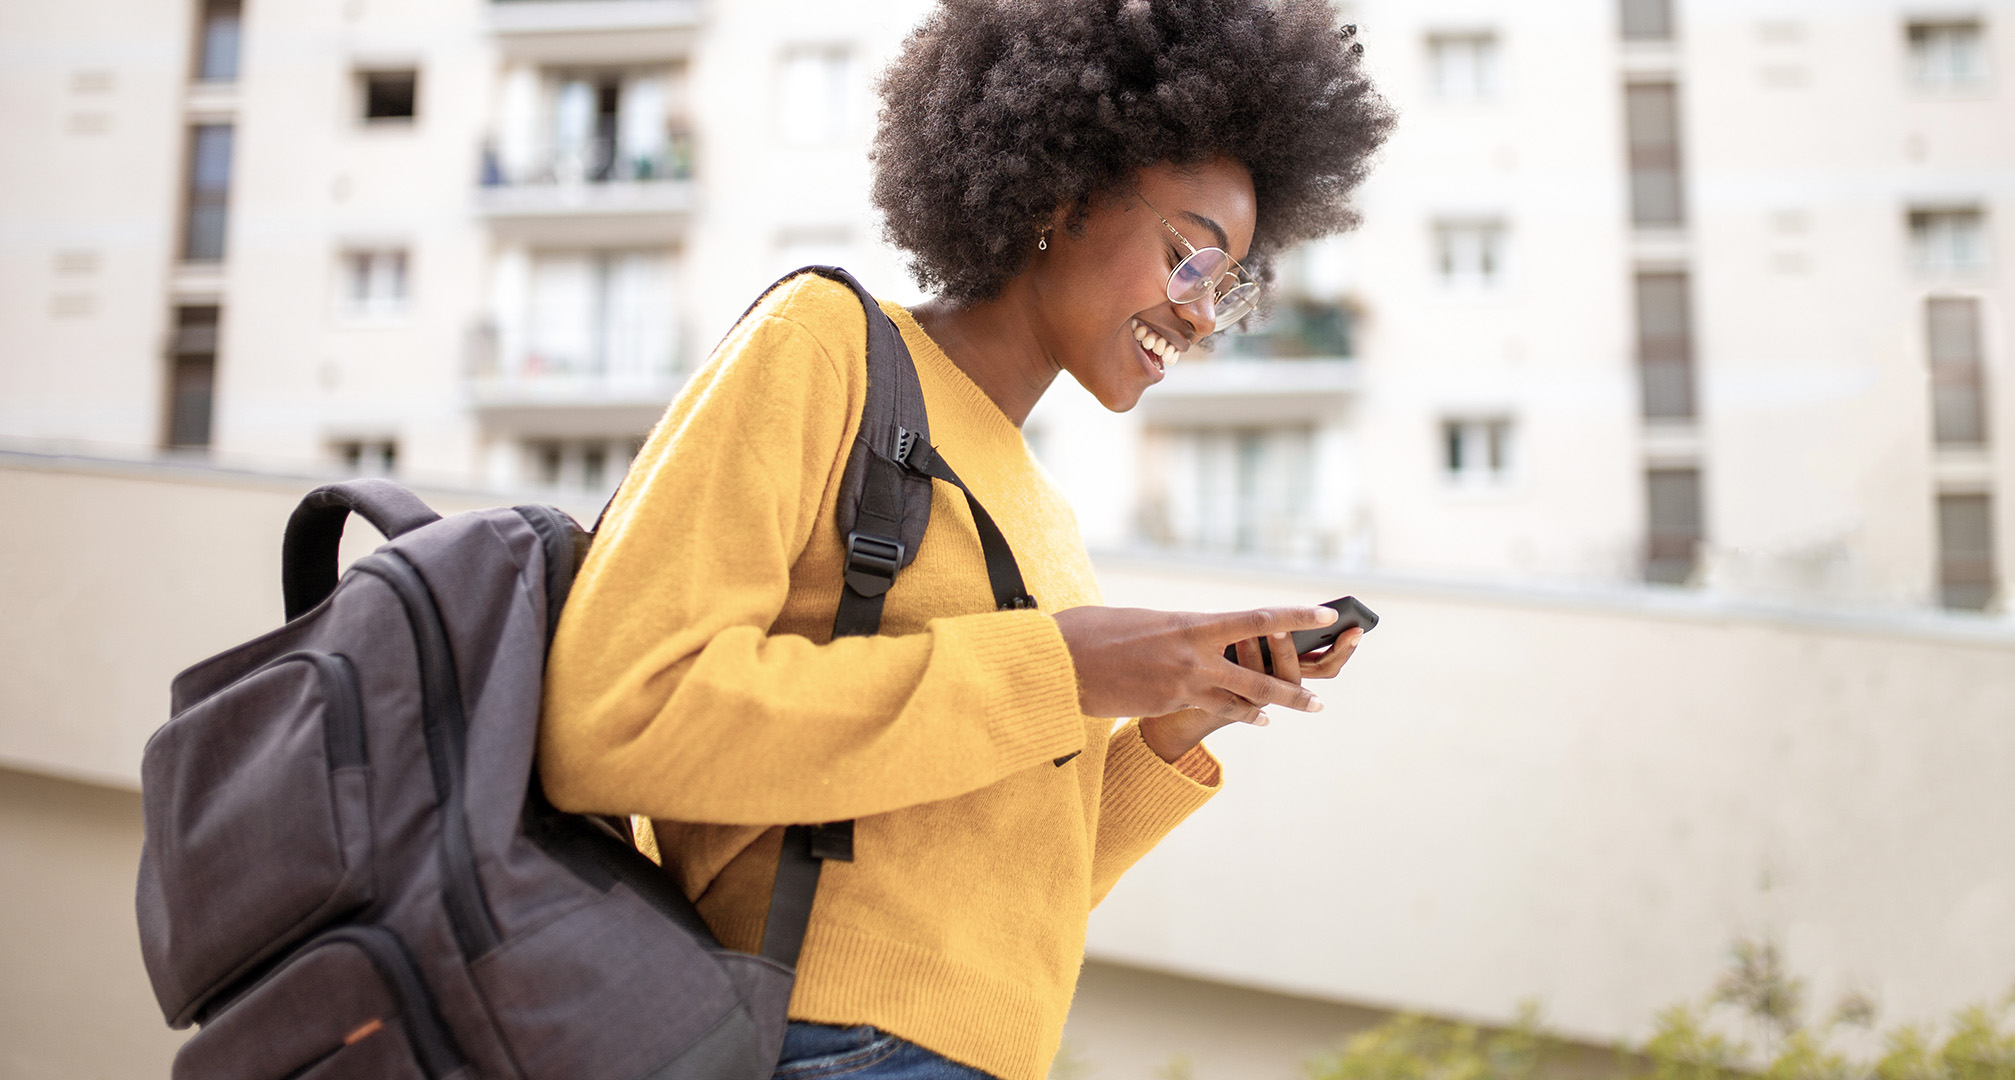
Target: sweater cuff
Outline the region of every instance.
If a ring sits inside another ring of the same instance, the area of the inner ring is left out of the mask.
[[[1163,833],[1202,805],[1222,787],[1221,763],[1200,743],[1172,763],[1163,761],[1145,742],[1137,720],[1133,720],[1114,733],[1109,743],[1103,804],[1108,807],[1121,806],[1138,827]]]
[[[1086,725],[1080,712],[1075,666],[1055,619],[1039,611],[1008,611],[934,620],[932,628],[942,642],[976,659],[985,691],[985,721],[1004,774],[1081,751],[1085,745]]]

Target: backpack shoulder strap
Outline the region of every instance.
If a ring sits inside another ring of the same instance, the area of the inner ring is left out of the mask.
[[[851,274],[837,267],[815,266],[805,270],[849,286],[861,304],[866,318],[866,388],[861,420],[843,472],[836,508],[838,529],[846,545],[845,582],[835,619],[833,636],[872,635],[879,631],[883,602],[898,572],[915,560],[929,523],[932,499],[931,478],[904,467],[903,461],[915,445],[930,446],[927,411],[914,362],[898,329],[869,293]]]

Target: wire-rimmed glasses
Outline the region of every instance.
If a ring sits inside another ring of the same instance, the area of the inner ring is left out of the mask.
[[[1234,325],[1255,309],[1259,295],[1259,286],[1235,259],[1219,247],[1196,247],[1141,195],[1135,194],[1156,215],[1189,253],[1171,272],[1167,288],[1168,299],[1179,305],[1192,304],[1209,296],[1212,301],[1213,321],[1219,329]]]

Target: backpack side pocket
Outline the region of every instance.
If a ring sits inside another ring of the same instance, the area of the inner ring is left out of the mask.
[[[353,668],[339,653],[294,652],[276,659],[179,713],[150,740],[143,763],[143,801],[147,839],[141,864],[140,907],[143,953],[154,988],[172,1025],[187,1026],[215,994],[316,930],[367,905],[375,894],[371,856],[370,778],[361,701]]]
[[[464,1062],[442,1024],[413,963],[396,935],[380,927],[355,926],[338,929],[313,939],[209,1021],[177,1054],[172,1075],[174,1080],[438,1080],[464,1068]]]

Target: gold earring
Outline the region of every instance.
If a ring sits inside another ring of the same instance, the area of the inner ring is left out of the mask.
[[[1048,246],[1047,240],[1050,230],[1046,227],[1039,235],[1039,241],[1038,245],[1039,251],[1046,251]]]

